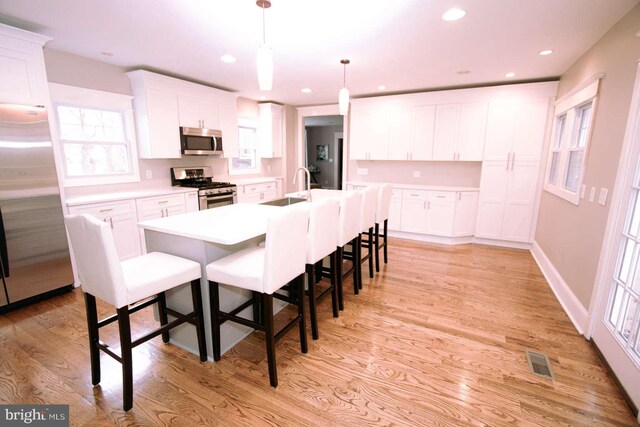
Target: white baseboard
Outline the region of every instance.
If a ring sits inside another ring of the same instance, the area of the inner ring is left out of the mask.
[[[394,237],[425,242],[432,243],[452,245],[465,244],[471,243],[474,238],[470,236],[458,237],[450,237],[431,235],[404,232],[398,231],[393,231],[389,230],[387,234],[391,237]]]
[[[575,295],[571,289],[561,276],[538,244],[534,241],[531,248],[531,252],[535,260],[559,302],[579,333],[584,336],[589,324],[589,319],[588,312]]]
[[[474,237],[472,243],[479,244],[509,248],[531,250],[531,244],[529,243],[517,242],[511,241],[481,238]]]

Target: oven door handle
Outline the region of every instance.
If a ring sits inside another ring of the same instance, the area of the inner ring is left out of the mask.
[[[227,199],[231,199],[233,198],[233,194],[232,193],[224,195],[212,197],[207,195],[199,196],[200,199],[204,199],[210,201],[220,200]]]

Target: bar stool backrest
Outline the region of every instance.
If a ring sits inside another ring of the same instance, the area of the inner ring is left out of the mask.
[[[338,244],[339,222],[339,218],[340,204],[338,199],[328,199],[328,198],[311,204],[309,226],[309,230],[307,238],[307,264],[314,264],[335,251]]]
[[[375,226],[377,204],[378,192],[378,186],[374,185],[370,185],[359,191],[363,194],[363,202],[361,208],[361,222],[359,230],[363,231]]]
[[[361,213],[361,209],[363,194],[359,191],[348,191],[345,195],[340,198],[340,205],[338,242],[338,246],[342,247],[358,236],[360,232]]]
[[[393,189],[391,184],[385,183],[379,187],[378,196],[378,200],[376,212],[376,223],[381,224],[389,218],[390,205],[392,194]]]
[[[308,226],[309,228],[309,210],[308,203],[300,203],[289,207],[281,208],[283,212],[268,219],[266,236],[263,284],[264,293],[271,294],[305,272]]]
[[[85,214],[79,215],[69,215],[65,217],[65,221],[69,235],[79,277],[83,291],[111,304],[118,309],[128,304],[126,287],[120,262],[110,226],[105,222],[100,221],[93,216]]]

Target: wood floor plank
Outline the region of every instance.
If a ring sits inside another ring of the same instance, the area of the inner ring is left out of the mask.
[[[579,335],[558,303],[528,251],[477,245],[444,246],[391,238],[389,245],[389,261],[372,280],[363,274],[363,292],[354,297],[351,277],[345,280],[345,311],[334,319],[328,298],[318,305],[320,340],[309,342],[309,353],[301,354],[298,335],[293,331],[277,343],[278,389],[270,387],[263,334],[253,333],[224,355],[221,361],[200,363],[198,357],[157,338],[134,349],[134,409],[127,413],[122,411],[121,365],[102,355],[102,383],[96,387],[91,386],[84,300],[80,289],[0,316],[0,403],[68,403],[71,407],[71,425],[255,426],[429,425],[451,426],[470,425],[635,425],[621,394],[589,342]],[[556,378],[550,380],[531,375],[524,352],[528,348],[548,354]],[[132,316],[133,336],[157,326],[150,308]],[[119,352],[117,325],[113,324],[101,330],[101,337]],[[113,307],[98,303],[100,318],[114,313]],[[279,325],[294,310],[285,308],[276,321]]]

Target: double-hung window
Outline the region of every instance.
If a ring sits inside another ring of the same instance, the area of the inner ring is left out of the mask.
[[[258,122],[248,119],[240,118],[238,124],[238,156],[229,159],[229,175],[248,174],[256,174],[261,172],[261,168],[260,159],[258,151]]]
[[[57,127],[56,128],[64,171],[64,186],[73,186],[121,183],[139,181],[138,165],[133,127],[133,117],[130,96],[55,84],[50,85]]]
[[[551,140],[544,189],[578,206],[587,158],[588,146],[592,130],[599,80],[601,76],[597,76],[589,82],[556,102],[555,115]]]

